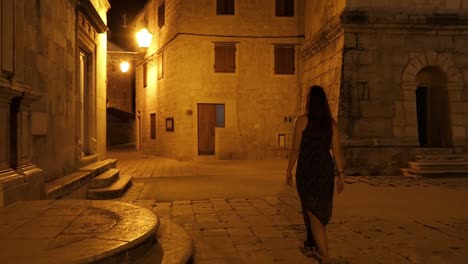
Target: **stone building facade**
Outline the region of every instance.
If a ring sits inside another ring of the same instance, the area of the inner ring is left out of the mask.
[[[107,0],[89,0],[81,1],[55,0],[48,1],[2,0],[0,4],[0,16],[1,22],[0,37],[0,207],[18,200],[45,198],[45,183],[61,177],[75,170],[90,160],[95,160],[104,155],[106,148],[105,119],[106,39],[106,13],[110,6]]]
[[[287,147],[290,143],[291,124],[288,118],[304,111],[305,97],[311,85],[320,85],[326,89],[332,111],[342,132],[346,151],[347,171],[351,174],[395,174],[418,154],[449,154],[466,152],[468,142],[468,77],[467,36],[468,0],[429,1],[423,0],[376,1],[340,0],[294,1],[294,15],[290,17],[276,16],[275,3],[288,1],[234,1],[235,15],[217,15],[217,4],[231,2],[206,0],[194,3],[154,0],[149,2],[135,23],[139,26],[147,26],[154,35],[154,44],[146,53],[146,59],[137,69],[137,108],[140,112],[138,127],[141,135],[141,147],[144,151],[176,157],[196,157],[199,153],[199,123],[197,109],[201,103],[222,103],[226,106],[225,127],[215,129],[215,155],[219,158],[273,158],[278,151],[278,135],[285,134]],[[215,72],[216,56],[214,48],[218,42],[235,42],[236,73],[221,74]],[[274,74],[274,50],[279,44],[295,45],[295,75]],[[174,131],[165,131],[165,121],[167,117],[173,118]],[[151,116],[154,112],[156,139],[151,139]],[[158,16],[158,9],[164,4],[164,14]],[[147,76],[145,89],[142,77]],[[164,26],[158,26],[162,16]]]
[[[151,0],[147,4],[133,23],[138,28],[147,27],[153,35],[153,42],[146,52],[145,60],[139,62],[136,70],[137,144],[145,152],[182,159],[191,159],[197,157],[214,157],[220,159],[259,159],[276,157],[283,152],[291,140],[292,125],[300,103],[299,80],[302,31],[300,1],[291,2],[293,6],[281,7],[277,15],[274,1],[220,1],[224,6],[217,6],[217,1],[208,0],[192,1],[168,0]],[[288,64],[287,69],[275,69],[275,60],[285,60]]]
[[[405,166],[406,162],[421,154],[452,154],[465,152],[467,147],[468,109],[468,59],[467,55],[468,39],[468,1],[371,1],[327,1],[306,1],[306,30],[304,50],[304,72],[302,78],[304,85],[318,84],[326,87],[333,111],[344,136],[348,172],[352,174],[399,174],[399,169]]]

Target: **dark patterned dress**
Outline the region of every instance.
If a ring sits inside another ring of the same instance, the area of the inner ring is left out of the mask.
[[[319,125],[309,121],[303,132],[296,173],[296,186],[302,203],[303,211],[309,211],[325,226],[330,221],[332,213],[334,186],[334,174],[335,170],[333,158],[330,152],[332,135],[332,129],[319,129]],[[305,221],[309,216],[304,214]],[[307,220],[305,226],[309,229],[308,225]]]

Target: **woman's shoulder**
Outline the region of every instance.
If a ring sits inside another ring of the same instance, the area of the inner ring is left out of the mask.
[[[303,114],[304,115],[300,115],[296,117],[296,123],[307,123],[308,120],[307,115]]]

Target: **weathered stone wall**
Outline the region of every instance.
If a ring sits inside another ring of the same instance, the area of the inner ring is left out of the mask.
[[[304,61],[303,65],[302,80],[302,112],[305,112],[305,104],[309,88],[314,85],[319,85],[325,89],[333,116],[336,117],[338,112],[338,105],[340,93],[342,64],[342,59],[344,40],[343,31],[339,17],[344,8],[344,1],[335,0],[331,1],[305,1],[305,35],[305,39],[302,56]]]
[[[9,142],[0,145],[1,153],[6,153],[6,157],[0,156],[0,206],[22,199],[44,199],[44,182],[60,177],[76,169],[80,164],[77,137],[78,126],[79,92],[77,81],[78,29],[77,4],[73,1],[52,0],[48,1],[28,1],[24,0],[4,1],[0,3],[0,18],[2,26],[1,30],[0,53],[0,102],[1,116],[7,118],[1,119],[0,128],[7,134],[0,134],[1,142]],[[96,62],[92,67],[94,94],[93,103],[96,115],[90,122],[96,136],[95,154],[103,155],[105,151],[105,119],[106,35],[97,36],[94,53]],[[109,4],[107,0],[94,0],[95,7],[104,21]]]
[[[75,24],[76,18],[74,6],[68,1],[60,1],[26,1],[25,11],[25,43],[32,43],[25,46],[25,52],[28,62],[23,61],[27,68],[26,80],[28,84],[42,92],[42,97],[32,105],[32,111],[39,114],[44,113],[45,117],[44,121],[45,133],[41,133],[32,137],[32,158],[46,173],[46,181],[70,172],[75,168],[76,152],[76,115],[77,111],[76,56],[76,28]]]
[[[343,19],[345,23],[345,45],[343,75],[340,106],[340,125],[344,132],[347,151],[348,168],[351,173],[370,174],[399,174],[399,168],[405,167],[408,160],[413,159],[416,153],[444,154],[462,151],[467,143],[468,114],[467,103],[467,50],[467,27],[460,27],[466,16],[456,16],[449,19],[429,13],[420,12],[415,20],[415,14],[380,11],[366,11],[358,13],[346,14]],[[428,66],[439,67],[446,75],[450,111],[447,118],[451,120],[451,128],[453,140],[453,148],[445,149],[420,149],[418,139],[418,129],[416,107],[416,90],[418,83],[416,77],[419,71]]]
[[[142,88],[142,67],[137,67],[137,110],[140,110],[142,143],[142,149],[147,152],[184,159],[198,156],[197,103],[212,103],[225,104],[226,116],[226,128],[216,128],[216,157],[221,158],[241,158],[252,159],[277,157],[277,133],[287,134],[288,144],[291,139],[292,122],[285,122],[283,118],[297,115],[299,104],[298,75],[274,75],[274,44],[296,44],[296,74],[299,68],[300,40],[299,7],[295,7],[296,17],[280,18],[274,16],[274,2],[266,1],[236,1],[236,16],[216,16],[215,1],[166,1],[166,22],[167,28],[153,34],[160,37],[148,51],[148,87]],[[215,41],[236,43],[236,73],[214,73],[214,45]],[[148,20],[148,27],[152,29],[157,17],[148,15],[154,8],[154,1],[149,3],[138,18],[143,19],[145,13]],[[156,113],[156,140],[150,140],[150,113]],[[157,57],[162,55],[164,78],[157,80],[158,67]],[[165,120],[169,117],[174,117],[174,132],[165,131]],[[172,32],[175,27],[178,35],[163,32]],[[268,8],[264,9],[254,8],[256,5]],[[175,36],[170,38],[164,36]],[[160,52],[152,55],[156,51]]]

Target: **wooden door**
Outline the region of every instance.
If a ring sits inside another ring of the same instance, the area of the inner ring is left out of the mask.
[[[427,87],[418,87],[416,91],[416,95],[417,115],[418,129],[419,143],[421,147],[426,147],[428,142],[428,135],[427,131],[428,115],[427,110],[428,112],[427,105],[428,98],[427,91]]]
[[[215,138],[216,116],[216,104],[198,104],[198,155],[215,155]]]

